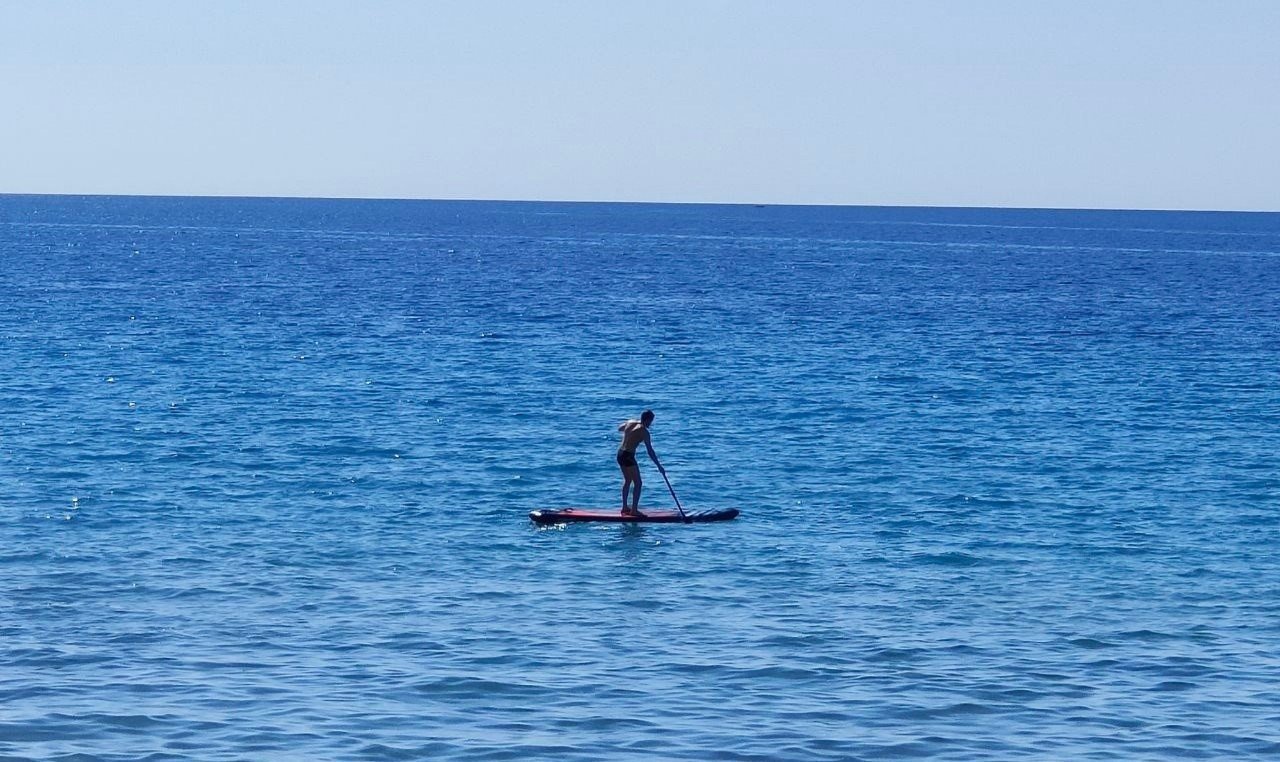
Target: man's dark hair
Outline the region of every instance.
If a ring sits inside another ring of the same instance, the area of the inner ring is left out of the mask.
[[[641,415],[640,419],[642,423],[647,424],[651,422],[654,418],[654,414],[652,410],[646,409]]]

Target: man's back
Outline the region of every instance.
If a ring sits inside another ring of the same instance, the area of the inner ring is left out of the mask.
[[[646,441],[647,437],[647,429],[640,421],[634,420],[629,420],[618,426],[623,435],[622,442],[619,448],[630,452],[634,452],[640,443]]]

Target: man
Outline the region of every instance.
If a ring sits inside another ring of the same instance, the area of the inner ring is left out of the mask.
[[[617,427],[622,434],[622,439],[616,458],[623,474],[622,499],[622,514],[640,517],[644,516],[639,510],[639,504],[642,487],[642,479],[634,451],[641,442],[645,445],[649,457],[661,473],[665,475],[665,470],[659,461],[651,444],[649,429],[655,414],[650,410],[645,410],[638,421],[633,419],[625,421]],[[632,504],[628,507],[627,498],[629,489],[634,485]]]

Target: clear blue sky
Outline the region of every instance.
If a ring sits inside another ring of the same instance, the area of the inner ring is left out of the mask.
[[[710,0],[417,1],[409,0],[0,0],[0,192],[614,200],[1280,210],[1280,0],[883,0],[879,2]]]

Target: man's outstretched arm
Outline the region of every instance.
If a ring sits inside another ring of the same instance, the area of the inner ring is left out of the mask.
[[[665,473],[665,469],[659,461],[657,456],[651,444],[647,431],[644,442],[649,457],[661,473]]]

